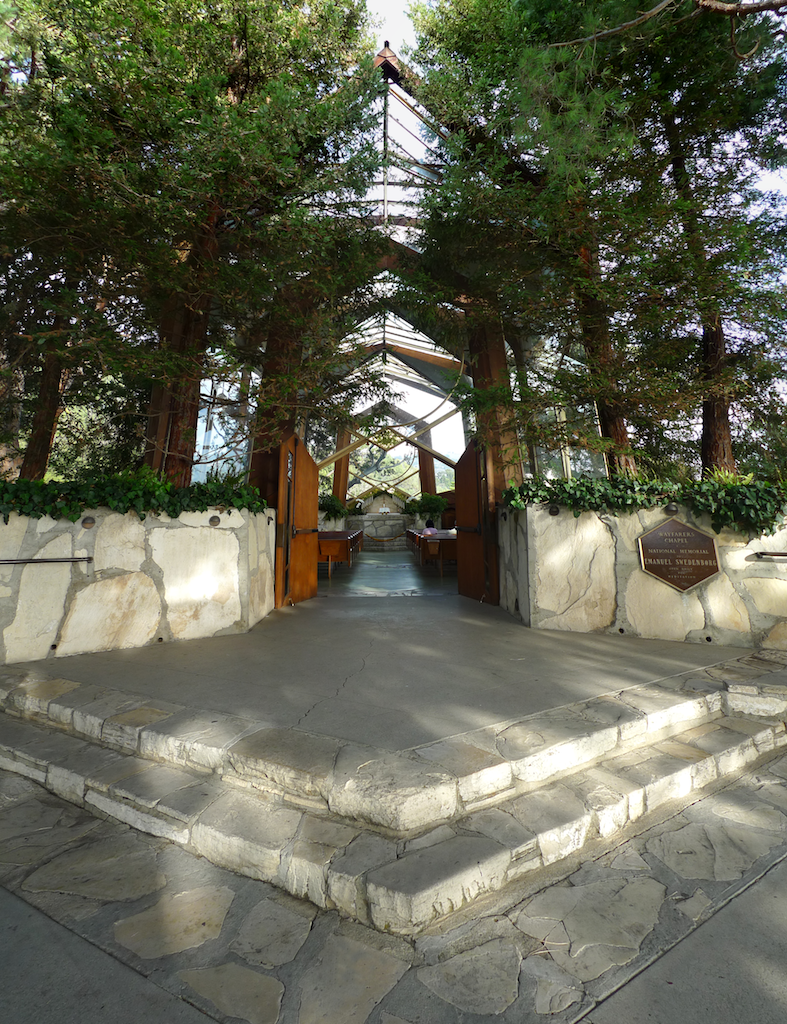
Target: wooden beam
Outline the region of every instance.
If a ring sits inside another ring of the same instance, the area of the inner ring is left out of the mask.
[[[426,452],[419,449],[418,453],[419,465],[419,476],[421,493],[436,494],[436,481],[434,457]]]

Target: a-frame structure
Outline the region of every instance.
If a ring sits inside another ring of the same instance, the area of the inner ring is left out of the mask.
[[[304,424],[297,422],[286,408],[269,415],[254,441],[248,478],[278,512],[276,605],[298,602],[316,593],[317,484],[319,469],[333,468],[332,491],[342,502],[347,499],[351,453],[364,444],[406,443],[417,451],[420,492],[435,493],[435,459],[455,471],[460,593],[491,603],[498,603],[495,511],[506,483],[522,480],[519,440],[499,403],[489,402],[480,422],[483,443],[473,435],[473,425],[464,422],[465,452],[447,455],[433,446],[430,432],[445,419],[458,414],[449,399],[452,389],[460,378],[477,390],[510,389],[511,367],[502,323],[487,314],[479,315],[469,287],[440,313],[461,320],[463,342],[460,352],[442,345],[417,329],[418,314],[394,307],[358,326],[356,333],[363,336],[364,362],[377,360],[393,384],[402,383],[433,395],[436,407],[429,416],[401,409],[377,432],[347,422],[337,431],[335,450],[314,462],[304,441]],[[381,276],[399,273],[404,262],[418,260],[417,191],[440,186],[441,170],[438,155],[423,138],[425,128],[433,139],[447,133],[420,107],[408,84],[407,72],[387,42],[374,61],[386,83],[382,115],[382,168],[375,198],[377,223],[388,239],[388,249],[378,266]],[[274,365],[298,347],[299,338],[279,338],[271,332],[266,357]],[[268,442],[266,437],[284,437],[284,442],[274,448]]]

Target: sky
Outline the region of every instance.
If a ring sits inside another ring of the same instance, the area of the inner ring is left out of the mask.
[[[382,48],[384,41],[389,40],[392,49],[397,53],[401,48],[403,43],[414,44],[415,40],[411,21],[405,12],[410,5],[409,0],[366,0],[366,5],[373,21],[378,23],[381,27],[377,30],[378,50]]]

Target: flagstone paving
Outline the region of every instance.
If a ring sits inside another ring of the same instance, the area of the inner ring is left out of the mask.
[[[159,700],[157,709],[122,690],[105,689],[98,699],[94,688],[46,678],[41,669],[10,669],[0,679],[4,692],[0,694],[0,766],[44,785],[51,792],[89,810],[176,843],[222,867],[265,881],[385,932],[411,937],[460,912],[463,908],[616,835],[624,835],[643,816],[678,799],[689,802],[702,790],[787,745],[784,722],[776,718],[743,716],[730,710],[723,670],[717,665],[700,679],[694,670],[645,686],[640,685],[411,749],[394,752],[215,712],[211,715]],[[714,858],[717,879],[725,879],[753,840],[731,833],[722,837],[713,823],[692,832],[691,860]],[[750,686],[769,686],[784,662],[755,655],[728,664],[732,678],[747,671]],[[745,830],[758,816],[733,802],[724,813]],[[784,816],[775,806],[758,812],[766,828],[779,829]],[[664,842],[661,859],[669,864],[688,855]],[[56,834],[42,831],[31,845],[57,842]],[[753,845],[759,857],[771,848],[764,840]]]
[[[571,1024],[591,1013],[596,1005],[787,856],[787,756],[782,752],[681,809],[645,820],[645,830],[635,837],[624,834],[578,854],[550,877],[524,878],[453,916],[448,924],[409,939],[380,933],[287,894],[268,883],[232,873],[160,837],[139,834],[120,822],[102,819],[47,792],[33,780],[0,771],[0,883],[60,923],[218,1021],[254,1024],[525,1024]]]

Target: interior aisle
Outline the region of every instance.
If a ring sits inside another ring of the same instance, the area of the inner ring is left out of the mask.
[[[457,574],[455,562],[444,563],[442,580],[438,565],[434,563],[421,567],[412,552],[406,551],[362,551],[356,557],[351,568],[344,563],[332,565],[330,580],[326,563],[319,563],[318,596],[365,597],[422,596],[457,595]]]

